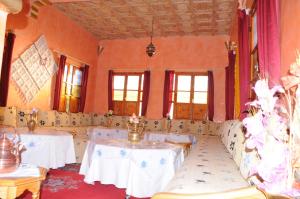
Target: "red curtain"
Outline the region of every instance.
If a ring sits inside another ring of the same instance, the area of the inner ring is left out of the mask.
[[[214,113],[214,82],[213,73],[212,71],[208,71],[208,119],[211,121],[213,121]]]
[[[85,111],[84,110],[86,98],[87,86],[88,79],[89,65],[85,65],[85,66],[79,69],[82,71],[82,75],[81,88],[80,95],[79,110],[77,111],[81,112]]]
[[[108,110],[113,110],[113,70],[109,70],[108,79]]]
[[[172,95],[173,87],[174,75],[175,73],[176,72],[167,70],[168,71],[165,71],[164,89],[163,100],[163,117],[167,117],[167,115],[170,111],[172,102]]]
[[[267,77],[271,85],[274,85],[279,82],[280,76],[280,39],[279,16],[279,1],[277,0],[268,1],[264,0],[257,0],[257,26],[258,48],[259,64],[260,72],[263,77]]]
[[[1,73],[0,86],[0,106],[6,106],[7,104],[8,91],[9,85],[9,81],[11,65],[12,56],[15,38],[16,37],[14,33],[8,33],[6,38],[3,56]]]
[[[143,87],[142,104],[141,115],[144,116],[146,115],[148,102],[149,97],[150,85],[150,71],[145,71],[144,74]]]
[[[238,13],[238,36],[239,58],[239,71],[240,93],[240,118],[242,119],[246,116],[245,111],[247,111],[247,108],[245,104],[249,101],[250,91],[250,57],[249,36],[249,25],[250,19],[248,15],[246,14],[245,10],[239,10]]]
[[[66,60],[66,56],[62,55],[61,54],[59,62],[58,71],[56,76],[56,80],[54,96],[53,109],[54,110],[58,110],[59,108],[60,99],[61,91],[61,87],[63,79],[64,71]]]
[[[235,60],[235,56],[234,51],[229,51],[228,54],[228,59],[229,63],[227,68],[226,66],[226,88],[225,97],[226,115],[226,120],[229,120],[234,119],[234,80],[235,82],[234,76],[235,70],[234,72]]]

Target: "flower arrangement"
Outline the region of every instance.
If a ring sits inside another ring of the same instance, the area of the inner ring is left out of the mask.
[[[128,140],[132,143],[136,143],[140,142],[143,138],[144,134],[144,124],[143,118],[137,117],[134,112],[131,117],[130,115],[127,125],[128,127]]]
[[[112,117],[113,115],[113,110],[109,110],[108,112],[103,115],[106,117]]]
[[[137,124],[141,121],[140,120],[135,114],[134,112],[132,115],[132,116],[129,117],[129,123],[133,124]]]
[[[243,124],[246,128],[246,139],[245,144],[247,149],[255,150],[259,160],[258,164],[253,166],[250,171],[249,176],[258,176],[254,183],[259,187],[273,194],[282,194],[292,196],[300,196],[300,191],[294,188],[295,166],[298,161],[300,156],[299,151],[300,147],[295,144],[297,139],[299,146],[300,130],[300,90],[296,89],[295,92],[290,92],[292,87],[300,84],[300,58],[298,58],[296,64],[292,64],[290,71],[291,75],[282,78],[283,83],[285,90],[280,86],[276,86],[269,88],[267,79],[262,79],[258,80],[253,88],[256,94],[257,99],[249,103],[250,107],[250,115],[243,120]],[[297,81],[293,81],[298,77]],[[297,84],[290,83],[297,82]]]

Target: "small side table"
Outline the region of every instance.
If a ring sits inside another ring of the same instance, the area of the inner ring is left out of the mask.
[[[35,199],[39,199],[41,183],[46,177],[47,170],[44,168],[40,168],[40,176],[38,177],[28,177],[12,178],[14,177],[6,178],[1,178],[0,181],[0,198],[3,199],[13,199],[19,196],[26,190],[30,191],[32,194],[32,198]]]
[[[172,144],[177,145],[182,147],[184,152],[184,156],[187,157],[189,153],[192,146],[192,142],[174,142],[169,140],[165,140],[165,142]]]

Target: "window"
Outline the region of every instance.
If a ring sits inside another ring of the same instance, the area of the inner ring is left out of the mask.
[[[113,78],[113,98],[114,110],[114,114],[119,115],[131,115],[134,113],[137,115],[141,115],[142,98],[143,90],[143,73],[114,73]]]
[[[74,113],[78,112],[79,105],[80,99],[81,86],[82,76],[82,70],[77,66],[67,63],[66,64],[64,70],[63,80],[61,90],[61,96],[59,108],[59,111],[66,112],[74,112]]]
[[[175,79],[173,88],[174,88],[172,104],[171,111],[171,115],[176,119],[187,119],[198,120],[205,119],[207,114],[207,98],[208,82],[208,78],[207,74],[201,73],[175,73]]]

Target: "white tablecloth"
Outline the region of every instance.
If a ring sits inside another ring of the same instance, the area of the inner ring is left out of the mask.
[[[140,197],[150,197],[157,192],[162,191],[175,174],[175,170],[181,165],[184,159],[182,148],[168,143],[153,143],[144,141],[138,144],[131,144],[125,140],[98,139],[93,141],[89,141],[84,155],[80,170],[80,174],[85,175],[84,181],[92,185],[95,181],[99,181],[103,184],[113,184],[119,188],[126,188],[126,194],[131,196]]]
[[[17,128],[16,131],[20,136],[20,142],[25,146],[26,150],[21,153],[21,162],[30,164],[46,168],[54,168],[63,167],[65,164],[74,163],[76,162],[76,159],[74,147],[73,136],[67,132],[48,129],[36,129],[33,134],[28,132],[27,128]],[[9,138],[13,134],[8,134]],[[6,133],[12,132],[6,130]]]
[[[191,134],[183,134],[162,132],[156,131],[158,132],[146,132],[145,135],[144,139],[149,141],[162,142],[167,141],[171,141],[177,143],[187,143],[191,142],[192,144],[196,144],[197,140],[195,136]]]
[[[1,179],[1,178],[5,178],[20,177],[39,177],[40,175],[40,171],[38,167],[34,165],[26,164],[21,163],[18,168],[14,171],[9,173],[1,173],[0,176],[0,181]]]
[[[181,134],[175,133],[173,132],[169,133],[162,131],[147,131],[149,132],[145,132],[144,139],[145,140],[149,141],[162,142],[166,141],[166,140],[174,142],[178,142],[185,143],[192,142],[192,144],[196,144],[197,140],[194,134]],[[88,129],[88,132],[90,140],[93,140],[98,138],[105,139],[127,139],[128,137],[128,131],[124,129],[113,129],[101,127],[95,127],[97,128],[92,128]]]
[[[106,139],[127,139],[128,137],[128,131],[125,129],[116,129],[101,127],[96,127],[94,128],[89,128],[88,131],[89,139],[92,140],[99,138]]]

